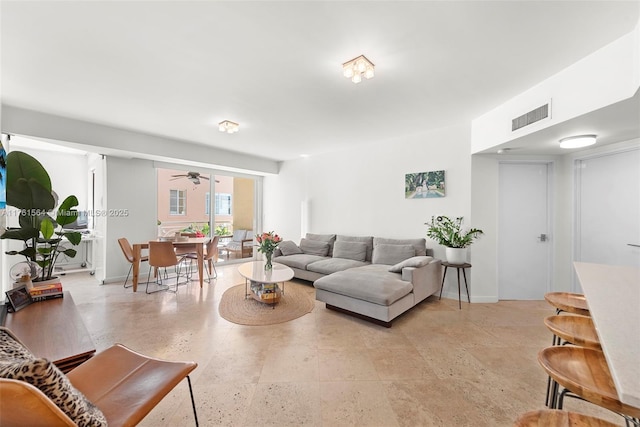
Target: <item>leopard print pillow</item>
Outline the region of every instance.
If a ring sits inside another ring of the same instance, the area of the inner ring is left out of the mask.
[[[107,426],[107,422],[102,412],[85,397],[81,392],[74,388],[66,376],[52,363],[45,359],[38,359],[23,346],[4,331],[0,329],[0,377],[28,382],[39,389],[80,427],[98,427]]]
[[[31,360],[36,358],[29,350],[16,340],[4,329],[0,328],[0,361],[11,360]]]

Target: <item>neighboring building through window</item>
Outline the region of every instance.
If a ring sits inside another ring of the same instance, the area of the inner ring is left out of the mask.
[[[170,192],[169,210],[170,215],[186,215],[186,190],[169,190]]]
[[[225,193],[215,193],[215,215],[232,215],[232,208],[231,210],[232,202],[231,204],[232,195]]]

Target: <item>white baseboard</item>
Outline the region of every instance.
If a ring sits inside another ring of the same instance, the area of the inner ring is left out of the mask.
[[[481,296],[471,295],[470,297],[471,303],[494,303],[498,302],[498,296]],[[443,292],[442,297],[444,298],[458,300],[458,295],[457,291],[455,292]],[[466,293],[463,291],[460,295],[460,299],[464,302],[468,302]],[[435,294],[439,296],[439,292]]]

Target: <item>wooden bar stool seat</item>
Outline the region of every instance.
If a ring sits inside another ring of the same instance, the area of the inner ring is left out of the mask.
[[[628,421],[640,418],[640,408],[629,405],[620,401],[603,352],[588,348],[573,346],[553,346],[541,350],[538,355],[538,361],[549,376],[557,383],[552,392],[551,401],[551,409],[562,409],[564,395],[569,392],[582,399],[622,415]],[[558,395],[557,391],[557,384],[565,389]]]
[[[556,315],[545,318],[544,322],[547,327],[553,334],[553,338],[552,345],[571,344],[590,348],[601,351],[601,347],[594,324],[590,317],[575,315]],[[551,408],[551,402],[550,400],[552,387],[555,386],[551,378],[552,377],[548,377],[545,405]]]
[[[528,412],[523,414],[514,422],[513,427],[615,427],[618,425],[607,421],[582,414],[558,410],[539,410]]]
[[[550,292],[545,294],[544,299],[551,305],[556,308],[556,315],[563,311],[584,316],[590,316],[590,312],[584,295],[582,294],[565,292]]]
[[[601,350],[601,345],[595,327],[591,318],[583,316],[568,316],[556,315],[545,318],[544,322],[548,329],[556,336],[568,343],[597,350]],[[556,344],[560,344],[558,341]]]

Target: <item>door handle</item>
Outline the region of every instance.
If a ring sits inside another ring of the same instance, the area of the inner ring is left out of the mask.
[[[626,245],[634,247],[640,247],[640,245],[636,244],[633,244],[629,243]]]
[[[540,242],[544,242],[548,240],[548,238],[546,234],[540,234],[540,236],[538,238]]]

